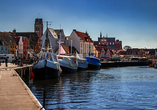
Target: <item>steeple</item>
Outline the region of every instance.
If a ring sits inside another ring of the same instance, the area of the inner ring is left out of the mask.
[[[100,38],[102,38],[102,32],[100,32]]]

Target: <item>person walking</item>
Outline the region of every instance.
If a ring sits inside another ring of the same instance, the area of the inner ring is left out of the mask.
[[[5,58],[6,68],[7,66],[8,60],[9,59]]]

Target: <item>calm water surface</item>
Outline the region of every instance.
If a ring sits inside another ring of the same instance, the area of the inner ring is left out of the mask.
[[[94,109],[115,109],[115,110],[119,109],[123,110],[124,109],[152,109],[156,110],[157,108],[157,69],[155,69],[147,67],[122,67],[118,68],[111,68],[96,70],[87,70],[71,74],[63,74],[57,79],[45,80],[29,82],[26,82],[29,87],[33,93],[40,102],[42,105],[43,103],[43,94],[45,89],[45,108],[46,110],[59,109],[63,110],[66,109],[85,109],[89,110]]]

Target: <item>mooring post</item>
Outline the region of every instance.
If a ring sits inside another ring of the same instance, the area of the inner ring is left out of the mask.
[[[30,76],[31,72],[30,71],[30,66],[29,69],[29,81],[31,77]]]
[[[21,79],[23,76],[23,69],[21,67]]]
[[[26,71],[24,67],[24,74],[25,76],[25,71]]]
[[[44,89],[43,96],[43,108],[45,108],[45,95],[46,89]]]

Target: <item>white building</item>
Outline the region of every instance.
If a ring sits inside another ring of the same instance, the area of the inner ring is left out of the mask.
[[[58,42],[59,44],[60,35],[61,33],[61,44],[63,44],[65,39],[65,37],[63,29],[54,30],[51,28],[47,28],[47,29],[41,38],[42,41],[46,38],[46,34],[47,34],[49,39],[50,45],[51,47],[52,45],[53,52],[56,52],[58,50],[59,46]],[[45,48],[45,44],[44,43],[46,42],[42,42],[42,49],[43,48]]]
[[[19,47],[18,52],[19,57],[21,57],[22,59],[23,55],[23,45],[22,36],[21,36],[18,43],[19,44],[18,47],[19,45],[18,49]]]
[[[71,46],[71,45],[76,48],[80,55],[81,53],[83,57],[88,56],[89,52],[92,53],[93,53],[94,47],[93,41],[92,40],[88,34],[89,33],[78,32],[80,31],[73,30],[71,34],[68,39],[67,45]]]

